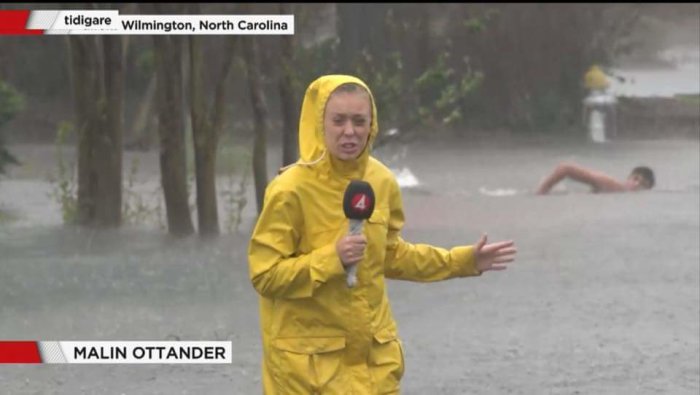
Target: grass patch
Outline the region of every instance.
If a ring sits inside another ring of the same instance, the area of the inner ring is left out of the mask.
[[[236,145],[220,144],[218,148],[216,168],[216,173],[220,175],[239,174],[249,169],[251,165],[251,153],[248,147],[240,145]]]
[[[238,142],[234,143],[227,135],[222,135],[217,148],[217,156],[215,173],[219,176],[223,176],[240,175],[249,170],[252,158],[252,152],[250,147]],[[185,141],[186,147],[186,164],[188,177],[193,177],[195,170],[194,152],[193,141],[191,133],[187,133]]]
[[[7,224],[15,221],[19,218],[18,217],[12,213],[0,209],[0,225],[5,224]]]
[[[683,103],[693,104],[697,106],[700,106],[700,94],[678,94],[673,97]]]

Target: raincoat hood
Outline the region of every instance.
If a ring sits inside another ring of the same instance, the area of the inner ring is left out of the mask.
[[[378,133],[377,113],[374,99],[369,88],[363,81],[356,77],[347,75],[327,75],[319,78],[310,84],[305,94],[301,112],[299,128],[299,146],[300,158],[298,164],[309,166],[319,165],[320,168],[343,174],[360,172],[360,176],[364,172],[372,145]],[[364,88],[370,96],[372,112],[371,116],[370,133],[366,147],[355,161],[341,161],[331,157],[324,142],[324,130],[323,121],[326,105],[332,92],[340,86],[348,83],[354,83]]]

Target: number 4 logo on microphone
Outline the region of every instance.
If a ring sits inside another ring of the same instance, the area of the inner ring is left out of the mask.
[[[359,194],[355,196],[354,197],[352,201],[352,207],[361,212],[365,211],[368,207],[370,202],[367,200],[371,199],[365,194]]]

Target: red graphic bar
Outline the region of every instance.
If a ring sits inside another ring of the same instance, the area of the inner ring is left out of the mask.
[[[15,363],[19,364],[26,363],[41,363],[41,359],[37,341],[0,341],[0,363]]]
[[[26,28],[31,10],[0,10],[0,35],[40,35],[44,33],[44,30],[31,30]]]

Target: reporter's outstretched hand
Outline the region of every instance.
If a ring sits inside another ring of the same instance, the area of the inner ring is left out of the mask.
[[[476,244],[474,253],[476,266],[478,270],[482,272],[496,270],[506,270],[506,264],[514,261],[517,250],[514,246],[514,241],[505,241],[486,244],[487,240],[487,235],[483,234],[480,239]]]

